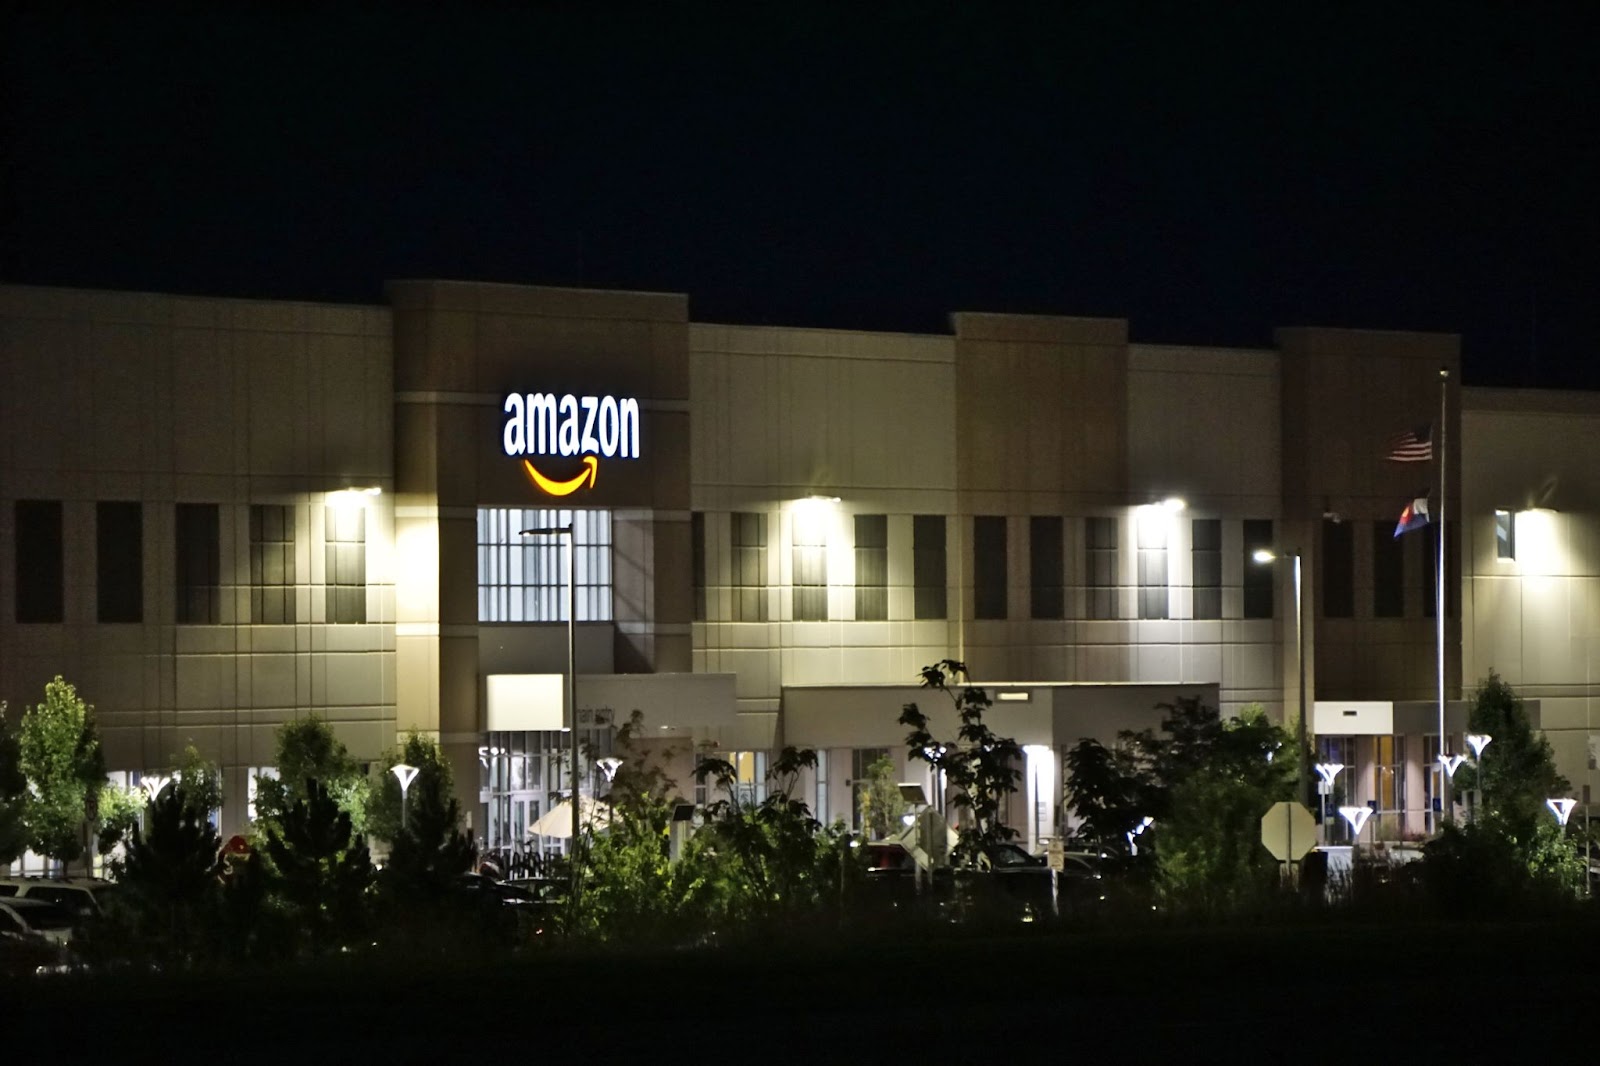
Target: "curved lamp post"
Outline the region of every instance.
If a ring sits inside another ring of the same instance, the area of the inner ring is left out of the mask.
[[[402,794],[402,829],[406,829],[407,821],[407,795],[409,787],[419,772],[418,768],[403,763],[392,766],[391,771],[399,782]]]

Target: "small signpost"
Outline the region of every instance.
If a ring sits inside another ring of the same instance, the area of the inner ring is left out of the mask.
[[[1314,847],[1316,840],[1316,824],[1312,813],[1302,804],[1296,801],[1280,801],[1272,806],[1261,819],[1261,839],[1263,844],[1279,862],[1287,864],[1289,871]]]

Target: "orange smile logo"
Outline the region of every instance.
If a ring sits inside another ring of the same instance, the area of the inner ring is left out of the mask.
[[[596,481],[598,464],[597,456],[590,454],[582,457],[584,470],[574,477],[566,480],[558,481],[550,478],[542,473],[527,459],[522,460],[525,471],[536,486],[549,495],[560,497],[566,496],[586,486],[593,487]]]

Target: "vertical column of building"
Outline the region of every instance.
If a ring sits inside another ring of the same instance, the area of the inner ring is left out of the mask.
[[[475,312],[468,292],[443,283],[401,282],[388,286],[394,316],[395,393],[397,729],[402,733],[413,729],[436,735],[450,760],[464,808],[472,811],[478,777],[477,749],[482,728],[478,689],[476,534],[477,437],[482,403],[474,390]]]
[[[1125,320],[959,313],[953,316],[956,344],[957,512],[950,548],[960,561],[960,583],[952,613],[962,618],[964,653],[976,677],[1033,676],[1041,668],[1030,645],[1029,604],[1020,592],[1028,587],[1026,551],[1008,550],[1005,603],[975,604],[973,542],[975,516],[999,517],[1020,528],[1032,516],[1062,516],[1069,522],[1127,507],[1127,324]],[[1126,680],[1126,669],[1112,671],[1118,676],[1087,676],[1081,663],[1070,667],[1074,680]],[[1025,545],[1025,537],[1006,536],[1005,544]],[[1089,668],[1088,673],[1104,674],[1103,664]],[[1068,617],[1082,614],[1068,606]]]

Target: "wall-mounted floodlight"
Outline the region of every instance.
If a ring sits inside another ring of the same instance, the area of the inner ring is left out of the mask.
[[[370,498],[378,496],[382,493],[381,487],[375,486],[361,486],[359,487],[349,487],[328,492],[327,496],[330,503],[339,504],[356,504],[364,502]]]
[[[1440,754],[1437,760],[1444,770],[1448,779],[1453,780],[1453,775],[1466,760],[1464,755],[1457,754]]]
[[[1359,840],[1360,834],[1372,813],[1372,808],[1365,806],[1346,805],[1338,808],[1340,814],[1350,826],[1354,837]]]
[[[999,701],[1006,702],[1027,702],[1031,701],[1031,692],[1024,690],[1010,690],[997,692],[996,697]]]
[[[402,830],[407,826],[407,796],[409,787],[419,773],[420,769],[403,763],[394,765],[390,771],[396,778],[400,785],[402,793]]]
[[[1474,758],[1481,761],[1483,751],[1493,739],[1489,734],[1469,733],[1464,736],[1466,741],[1473,750]]]
[[[1267,564],[1276,560],[1277,555],[1269,549],[1261,548],[1252,552],[1252,560],[1259,564]]]
[[[1545,803],[1556,817],[1560,826],[1565,827],[1572,811],[1576,805],[1577,801],[1571,798],[1564,797],[1560,798],[1548,798]]]

